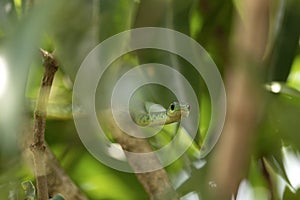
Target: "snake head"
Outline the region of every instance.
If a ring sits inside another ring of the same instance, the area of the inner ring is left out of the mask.
[[[172,102],[168,108],[167,111],[167,115],[171,118],[177,118],[182,117],[180,116],[187,117],[189,115],[190,109],[190,105],[186,104],[181,104],[178,102]]]

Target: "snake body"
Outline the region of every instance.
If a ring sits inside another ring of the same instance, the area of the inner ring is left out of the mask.
[[[187,117],[189,114],[190,110],[190,106],[187,104],[181,104],[178,102],[172,102],[168,108],[160,111],[153,111],[152,112],[151,107],[145,110],[147,110],[147,112],[137,112],[137,111],[131,114],[132,117],[135,123],[140,126],[157,126],[181,121],[181,117]]]

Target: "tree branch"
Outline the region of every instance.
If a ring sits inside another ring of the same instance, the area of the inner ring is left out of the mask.
[[[237,193],[240,182],[246,175],[250,161],[252,148],[258,121],[264,105],[261,91],[262,85],[261,77],[263,70],[263,56],[265,51],[268,31],[269,4],[269,0],[244,0],[242,2],[244,7],[243,11],[243,22],[240,18],[236,22],[233,34],[233,53],[231,62],[232,66],[229,69],[226,74],[228,105],[227,117],[223,132],[215,152],[214,162],[212,163],[211,176],[216,182],[218,186],[218,192],[216,192],[216,199],[231,199],[232,195]]]
[[[155,171],[143,173],[137,173],[135,174],[149,196],[150,200],[166,200],[164,199],[173,200],[179,200],[179,197],[172,185],[166,172],[164,168]],[[141,153],[145,153],[154,152],[150,145],[146,139],[136,138],[132,137],[121,131],[115,123],[111,114],[110,111],[105,111],[103,115],[101,115],[102,119],[106,119],[107,124],[108,124],[111,131],[115,140],[121,145],[123,150],[130,152]],[[128,162],[134,171],[139,171],[144,168],[145,165],[150,165],[154,166],[161,167],[161,165],[157,157],[153,154],[149,159],[145,160],[138,160],[134,158],[127,154],[125,154],[127,158]]]

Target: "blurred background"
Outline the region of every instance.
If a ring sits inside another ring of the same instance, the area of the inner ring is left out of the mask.
[[[200,159],[193,155],[200,150],[211,119],[211,100],[205,83],[186,60],[167,52],[150,49],[131,52],[119,58],[106,70],[106,74],[99,82],[96,98],[96,109],[107,109],[113,86],[120,76],[136,65],[153,62],[170,65],[182,73],[190,83],[197,95],[199,103],[199,129],[191,147],[181,158],[166,168],[169,178],[181,199],[261,199],[283,199],[287,200],[300,199],[300,58],[300,2],[296,0],[251,1],[247,0],[218,1],[198,0],[114,0],[75,0],[67,2],[56,0],[0,0],[0,199],[24,199],[24,192],[20,182],[29,181],[35,182],[29,157],[24,156],[24,139],[30,132],[33,120],[33,106],[37,97],[43,72],[42,59],[38,48],[53,52],[59,63],[59,69],[55,76],[48,107],[48,114],[45,137],[49,146],[68,175],[88,199],[132,200],[149,198],[143,187],[134,174],[117,171],[102,164],[87,151],[79,139],[72,117],[72,89],[77,71],[87,54],[102,41],[122,31],[140,27],[161,27],[173,29],[189,36],[203,46],[216,64],[223,78],[227,92],[228,108],[226,123],[221,137],[213,151],[206,158]],[[146,91],[139,94],[143,98],[149,98],[165,107],[175,99],[173,94],[158,86],[146,86]],[[159,137],[153,142],[154,148],[170,141],[172,137]]]

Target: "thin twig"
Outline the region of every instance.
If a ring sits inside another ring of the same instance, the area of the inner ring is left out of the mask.
[[[71,179],[61,166],[59,162],[46,143],[46,149],[45,154],[47,178],[49,196],[52,197],[56,195],[57,194],[61,194],[66,198],[64,199],[81,200],[87,200],[87,198],[80,190]]]
[[[51,88],[55,73],[58,69],[58,65],[52,54],[51,54],[44,50],[40,48],[43,58],[43,64],[45,69],[36,105],[34,113],[33,142],[30,147],[33,154],[34,166],[37,185],[38,200],[47,200],[48,198],[47,176],[45,162],[46,162],[45,158],[45,152],[46,148],[44,138],[45,133],[46,115],[46,110]]]

